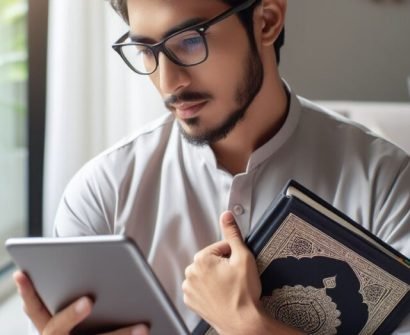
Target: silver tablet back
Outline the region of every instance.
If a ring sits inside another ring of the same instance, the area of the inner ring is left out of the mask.
[[[53,314],[60,310],[79,297],[84,295],[92,297],[95,303],[92,313],[86,320],[77,327],[73,333],[77,335],[100,333],[143,322],[150,325],[151,335],[182,335],[190,333],[149,266],[133,241],[123,236],[91,236],[89,237],[57,238],[27,238],[9,239],[6,244],[7,249],[19,268],[28,273],[42,299],[49,310]]]

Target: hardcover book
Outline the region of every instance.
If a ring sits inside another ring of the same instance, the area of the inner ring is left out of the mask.
[[[323,335],[340,334],[352,335],[357,334],[390,334],[406,316],[410,315],[410,260],[339,211],[296,182],[291,180],[282,194],[267,210],[254,230],[245,241],[255,256],[262,284],[262,292],[261,301],[266,311],[271,317],[299,329],[307,334]],[[194,331],[194,335],[213,335],[218,333],[205,322],[201,321]]]

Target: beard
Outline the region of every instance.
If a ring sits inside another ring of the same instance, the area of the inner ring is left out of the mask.
[[[223,123],[216,128],[208,130],[201,134],[195,135],[188,133],[183,127],[179,121],[178,123],[179,129],[184,138],[190,143],[200,146],[209,145],[225,138],[245,116],[248,108],[260,90],[262,85],[264,76],[263,71],[263,67],[259,55],[255,49],[251,47],[246,60],[245,69],[246,69],[241,83],[239,83],[235,93],[235,101],[238,107],[230,113]],[[209,95],[198,93],[188,93],[187,91],[186,96],[187,100],[192,100],[209,97]],[[200,123],[199,117],[190,119],[184,121],[189,127],[197,127]]]

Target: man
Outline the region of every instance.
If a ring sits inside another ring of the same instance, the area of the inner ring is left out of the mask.
[[[55,235],[60,236],[126,233],[136,240],[188,326],[193,329],[201,316],[221,334],[296,334],[300,332],[266,316],[259,304],[260,287],[254,259],[243,244],[242,237],[248,234],[269,204],[290,178],[296,179],[399,250],[408,256],[410,252],[408,240],[410,232],[410,159],[408,154],[361,128],[296,96],[278,73],[279,53],[286,11],[286,0],[126,0],[112,0],[112,4],[129,23],[130,32],[119,40],[114,47],[133,71],[148,75],[162,96],[170,113],[136,134],[93,159],[71,181],[62,199],[56,219]],[[53,317],[48,314],[25,275],[19,272],[14,275],[27,313],[41,334],[69,334],[70,330],[90,313],[92,306],[90,300],[84,297]],[[142,324],[110,334],[148,334],[149,330]]]

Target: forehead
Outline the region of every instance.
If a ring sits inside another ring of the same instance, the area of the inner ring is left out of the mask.
[[[127,0],[127,6],[131,33],[134,34],[158,39],[168,30],[189,20],[197,18],[209,19],[217,15],[229,7],[220,0]]]

